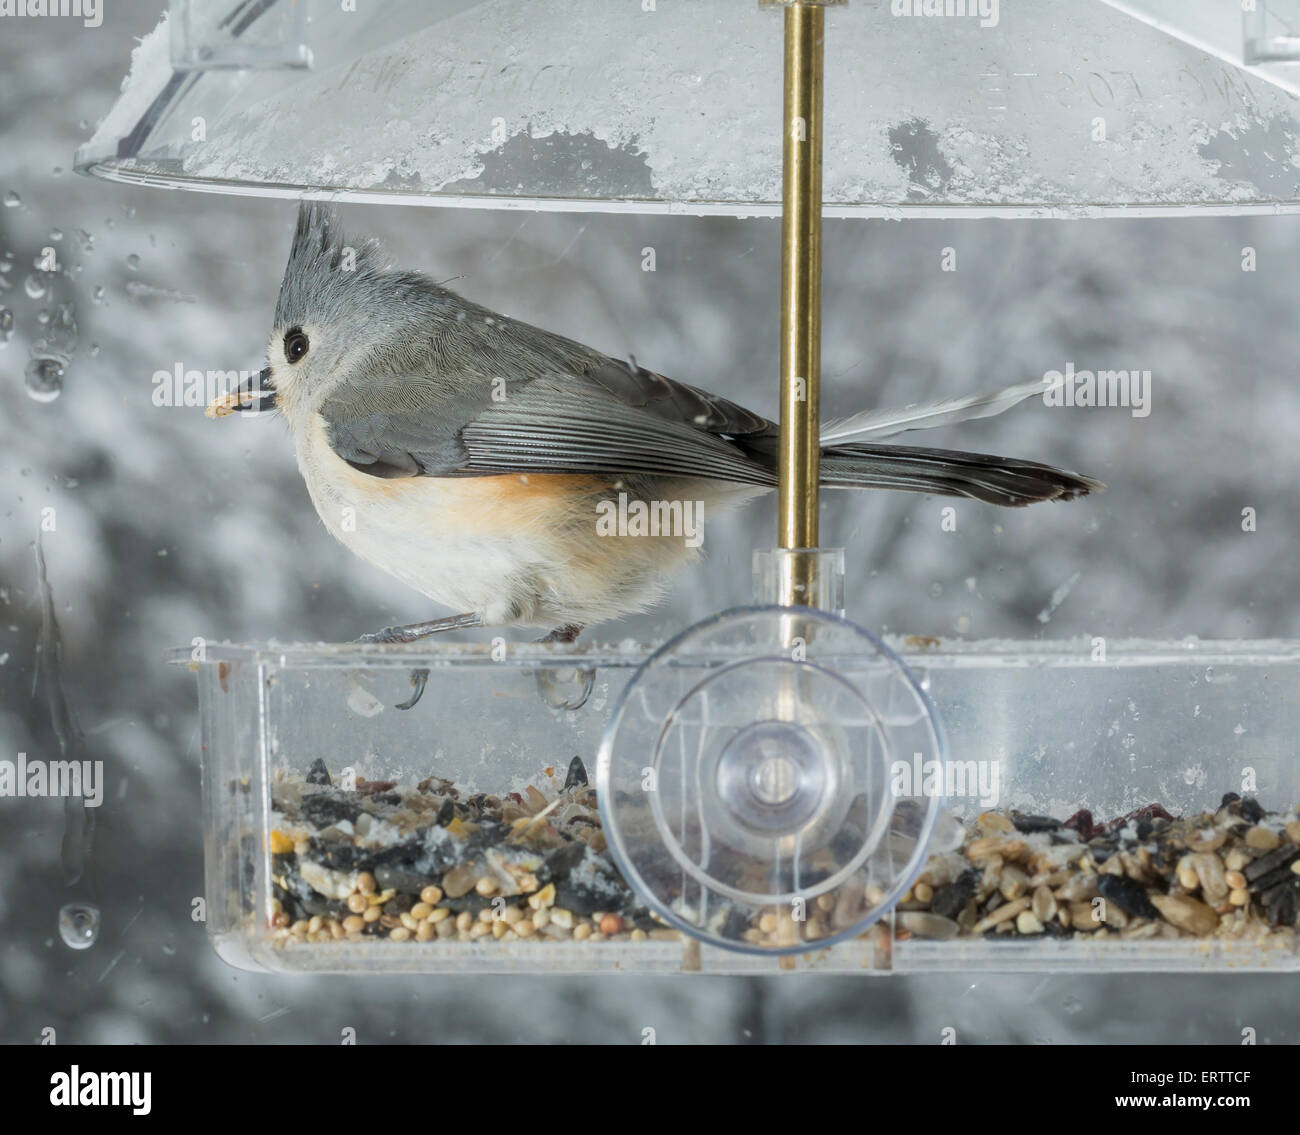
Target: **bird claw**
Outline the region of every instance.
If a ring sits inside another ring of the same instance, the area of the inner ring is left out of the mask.
[[[445,631],[482,626],[481,615],[472,612],[408,625],[386,627],[377,632],[361,635],[355,641],[360,644],[409,644]],[[397,710],[410,710],[422,699],[431,672],[426,668],[416,668],[410,672],[410,682],[414,691],[411,697],[395,706]]]
[[[543,701],[552,708],[571,710],[580,709],[588,700],[594,687],[595,669],[585,668],[562,670],[540,670],[536,672],[538,691]]]
[[[591,668],[540,669],[535,673],[539,695],[548,706],[559,709],[574,710],[580,709],[588,700],[594,687],[595,670]],[[583,628],[580,624],[568,624],[554,630],[537,641],[543,643],[572,643],[577,639]]]
[[[410,682],[414,690],[412,695],[408,700],[394,705],[397,710],[408,710],[412,708],[419,702],[425,691],[431,670],[424,668],[411,670],[410,677]]]

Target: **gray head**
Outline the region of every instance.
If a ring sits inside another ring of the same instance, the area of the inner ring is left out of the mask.
[[[362,375],[374,367],[403,367],[426,349],[436,323],[458,299],[424,276],[391,268],[375,240],[349,240],[333,210],[318,203],[304,202],[300,207],[296,229],[277,304],[274,329],[268,347],[269,378],[275,390],[277,404],[290,415],[317,407],[337,383]]]

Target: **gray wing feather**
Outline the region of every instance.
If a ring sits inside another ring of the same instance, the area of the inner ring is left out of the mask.
[[[730,401],[639,367],[611,360],[585,374],[589,381],[603,388],[628,407],[642,408],[666,420],[690,425],[698,431],[731,437],[744,437],[768,432],[775,427],[772,422]]]
[[[477,376],[454,389],[423,376],[367,376],[330,397],[322,409],[333,450],[356,468],[378,477],[494,475],[505,473],[646,473],[706,477],[757,484],[775,484],[774,475],[761,455],[757,461],[728,438],[758,438],[775,428],[770,421],[733,403],[642,369],[603,358],[588,371],[552,372],[496,386],[502,397],[494,401],[492,379]]]
[[[491,406],[462,429],[460,437],[469,455],[469,469],[481,472],[534,472],[651,473],[698,476],[756,484],[774,484],[772,472],[726,439],[695,423],[702,414],[720,415],[726,411],[707,408],[688,391],[644,405],[630,404],[595,383],[577,384],[569,375],[537,379],[518,394]],[[689,424],[670,414],[670,406],[684,404],[693,415]]]
[[[458,311],[468,315],[434,331],[426,357],[375,368],[330,395],[322,409],[333,449],[354,467],[377,477],[449,477],[536,473],[645,474],[696,477],[763,486],[776,485],[778,430],[772,422],[729,401],[630,364],[621,363],[570,340],[493,314],[457,299]],[[1035,463],[962,452],[873,444],[856,441],[823,448],[822,480],[829,487],[894,489],[970,497],[1006,506],[1085,495],[1102,487],[1098,481]]]
[[[379,477],[405,477],[423,475],[449,475],[468,462],[468,454],[460,440],[458,425],[490,402],[490,393],[458,397],[416,377],[388,377],[355,383],[346,394],[329,398],[323,409],[331,446],[340,457],[360,470]]]

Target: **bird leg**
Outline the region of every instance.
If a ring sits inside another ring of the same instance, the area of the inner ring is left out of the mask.
[[[482,616],[477,613],[468,613],[415,623],[388,627],[377,632],[360,636],[356,643],[412,643],[441,632],[483,626]],[[409,710],[419,702],[425,690],[430,672],[426,667],[411,670],[410,681],[415,693],[407,700],[394,706],[400,710]]]
[[[410,643],[446,631],[483,626],[482,615],[475,613],[467,613],[427,621],[388,627],[372,634],[363,635],[356,639],[356,643]]]
[[[572,643],[576,641],[584,628],[582,624],[566,624],[550,632],[545,636],[535,641],[539,643]]]

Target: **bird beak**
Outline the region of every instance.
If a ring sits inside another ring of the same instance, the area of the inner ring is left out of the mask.
[[[238,401],[231,407],[234,412],[258,412],[276,409],[276,393],[271,383],[272,371],[268,366],[239,386],[233,393],[238,396]]]
[[[222,418],[234,413],[258,413],[276,408],[276,393],[271,383],[271,368],[267,367],[236,387],[212,401],[205,410],[205,416],[212,418]]]

